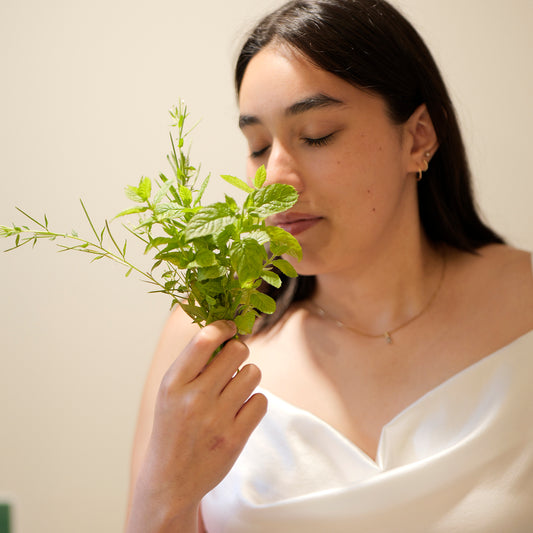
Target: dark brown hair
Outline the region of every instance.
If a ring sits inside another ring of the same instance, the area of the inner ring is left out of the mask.
[[[444,243],[461,250],[474,253],[481,246],[492,243],[503,243],[502,238],[484,224],[479,215],[473,197],[470,172],[454,108],[438,68],[426,45],[411,24],[385,0],[294,0],[287,3],[260,21],[247,38],[236,63],[235,80],[237,93],[240,88],[247,66],[256,53],[272,42],[284,43],[303,54],[317,66],[340,77],[355,86],[381,96],[386,101],[390,118],[396,124],[403,124],[422,103],[426,104],[438,138],[439,148],[432,158],[430,167],[419,184],[418,195],[420,220],[428,239],[434,243]],[[315,285],[314,276],[301,276],[291,282],[283,284],[281,290],[265,287],[265,291],[278,300],[278,311],[275,316],[262,322],[262,327],[270,327],[285,311],[291,302],[305,299],[311,295]]]

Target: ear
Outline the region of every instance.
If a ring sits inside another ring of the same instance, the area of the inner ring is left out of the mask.
[[[438,148],[438,139],[429,113],[425,104],[422,104],[416,109],[408,120],[404,125],[406,129],[404,133],[406,134],[409,141],[406,146],[408,160],[407,171],[416,173],[427,170],[431,158]]]

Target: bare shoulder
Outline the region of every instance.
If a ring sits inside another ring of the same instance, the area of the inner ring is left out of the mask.
[[[533,301],[533,270],[531,253],[505,245],[490,245],[480,249],[477,264],[478,268],[476,269],[483,279],[489,278],[493,285],[498,287],[506,293],[518,291],[521,299],[529,299]]]
[[[454,263],[452,288],[455,302],[462,302],[465,315],[462,319],[467,322],[467,315],[476,317],[479,322],[484,324],[485,332],[494,326],[499,333],[510,340],[517,337],[533,328],[533,277],[532,258],[529,252],[503,245],[489,245],[480,249],[476,255],[471,254],[457,253]]]
[[[462,252],[450,252],[450,261],[452,268],[462,282],[469,280],[471,286],[475,287],[488,281],[499,286],[503,284],[509,287],[519,286],[523,289],[528,288],[533,289],[533,270],[531,253],[505,245],[495,244],[482,247],[474,254]]]

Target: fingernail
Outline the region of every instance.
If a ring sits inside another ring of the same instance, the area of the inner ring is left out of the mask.
[[[233,321],[229,320],[225,320],[226,324],[230,327],[232,331],[236,332],[237,330],[236,324]]]

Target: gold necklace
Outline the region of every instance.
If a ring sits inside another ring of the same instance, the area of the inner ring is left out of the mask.
[[[428,301],[425,305],[419,312],[402,324],[381,334],[370,334],[345,324],[329,315],[317,304],[312,299],[310,302],[316,310],[317,314],[323,318],[333,321],[337,327],[353,331],[359,335],[371,338],[377,338],[384,337],[384,338],[388,344],[392,344],[392,334],[398,331],[414,321],[427,311],[436,298],[442,286],[446,268],[446,258],[444,254],[442,256],[442,264],[441,273],[438,285]]]

